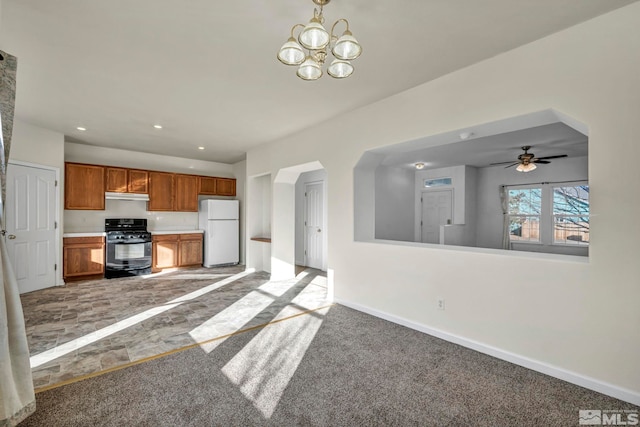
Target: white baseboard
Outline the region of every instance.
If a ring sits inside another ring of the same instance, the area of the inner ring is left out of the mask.
[[[633,404],[640,406],[640,393],[611,384],[520,355],[513,353],[460,336],[414,322],[407,319],[352,302],[335,298],[336,303],[371,315],[427,334],[483,353],[497,358],[568,382]]]

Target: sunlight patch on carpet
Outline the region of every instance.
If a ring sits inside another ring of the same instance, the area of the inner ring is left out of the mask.
[[[227,339],[229,335],[238,331],[244,327],[249,321],[255,317],[270,305],[275,300],[297,284],[308,274],[302,273],[294,280],[279,282],[268,282],[260,286],[257,290],[253,291],[189,332],[195,342],[203,343],[199,346],[208,354]],[[214,341],[203,342],[217,337],[225,337]]]
[[[276,408],[281,397],[314,338],[330,308],[326,307],[310,313],[266,326],[240,351],[223,367],[222,371],[231,382],[239,387],[244,396],[255,406],[266,419],[270,418]],[[312,282],[286,307],[275,318],[282,319],[302,312],[301,304],[312,305],[311,301],[315,298],[317,303],[326,302],[326,291],[319,300],[318,288],[323,289]]]

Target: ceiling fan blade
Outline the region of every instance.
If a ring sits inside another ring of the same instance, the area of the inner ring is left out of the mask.
[[[520,162],[517,162],[513,163],[505,167],[506,168],[512,167],[516,165],[520,164]]]
[[[545,160],[534,160],[533,163],[540,164],[549,164],[552,162]]]
[[[491,163],[490,166],[497,165],[502,165],[511,163],[514,161],[507,161],[505,162]]]
[[[534,159],[534,161],[543,160],[551,159],[562,158],[567,157],[566,153],[565,155],[561,155],[551,156],[541,157]]]

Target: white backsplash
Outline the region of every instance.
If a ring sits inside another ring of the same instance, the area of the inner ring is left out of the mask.
[[[105,211],[87,210],[64,210],[64,233],[100,232],[104,231],[104,223],[106,218],[146,218],[148,230],[157,231],[185,230],[198,229],[198,212],[161,212],[155,211],[151,212],[146,210],[147,202],[140,201],[106,200]]]

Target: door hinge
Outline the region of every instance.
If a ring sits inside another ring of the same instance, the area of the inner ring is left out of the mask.
[[[420,223],[421,227],[423,225],[423,221],[421,219]]]
[[[54,264],[54,271],[57,271],[57,264]]]
[[[307,226],[307,221],[304,221],[304,225]]]
[[[58,182],[56,179],[54,182],[54,186],[57,187],[58,186]]]
[[[307,197],[307,192],[306,193],[305,191],[304,196]]]
[[[57,229],[58,228],[58,224],[57,221],[54,221],[54,229]]]
[[[307,254],[307,250],[305,250],[304,253],[305,257]]]

